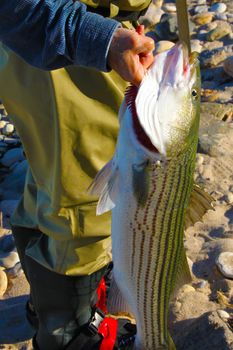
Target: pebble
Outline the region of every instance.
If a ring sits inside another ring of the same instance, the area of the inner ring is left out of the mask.
[[[173,3],[166,3],[162,6],[162,10],[169,13],[172,12],[176,12],[176,5]]]
[[[8,277],[12,279],[17,277],[20,276],[23,272],[23,270],[20,262],[19,262],[15,264],[15,266],[9,269],[7,269],[7,273]]]
[[[14,252],[12,252],[5,254],[0,253],[0,266],[2,266],[6,268],[7,269],[11,268],[15,266],[15,264],[19,262],[19,258],[18,253],[13,251]]]
[[[214,29],[210,31],[207,35],[207,40],[209,41],[213,41],[218,40],[222,38],[231,33],[231,26],[226,22],[224,22],[222,23]]]
[[[198,5],[200,6],[196,6],[194,9],[195,14],[199,14],[204,12],[208,12],[209,9],[207,5]]]
[[[186,284],[181,288],[181,292],[186,293],[195,292],[195,288],[187,284]]]
[[[168,50],[175,45],[173,42],[164,40],[160,40],[162,41],[158,41],[155,45],[155,54],[157,54],[164,51]]]
[[[8,282],[7,276],[5,272],[5,270],[4,272],[1,268],[0,271],[0,297],[2,297],[6,291],[7,290]]]
[[[230,315],[224,310],[217,310],[218,315],[223,319],[227,319],[230,318]]]
[[[197,15],[193,17],[194,22],[199,25],[203,25],[207,24],[211,22],[213,18],[213,13],[209,12],[202,12],[204,13],[197,14]]]
[[[191,40],[191,52],[196,52],[200,53],[202,50],[202,46],[200,40],[196,39],[197,40]]]
[[[223,252],[217,257],[216,262],[216,264],[223,275],[227,278],[233,278],[233,253],[231,252]]]
[[[217,13],[222,13],[226,11],[227,7],[224,3],[215,3],[210,7],[209,11]]]
[[[204,289],[208,284],[209,283],[205,280],[202,281],[197,284],[197,288]]]
[[[4,128],[7,123],[5,120],[0,120],[0,130],[2,130]]]
[[[198,0],[197,3],[199,5],[206,5],[206,0]]]
[[[226,60],[227,56],[227,52],[226,54],[225,50],[219,50],[215,52],[209,52],[209,57],[203,60],[202,63],[205,67],[215,67],[220,63]]]
[[[10,123],[5,123],[7,124],[3,127],[2,132],[2,134],[6,136],[10,136],[14,131],[15,130],[14,125]]]
[[[227,14],[221,13],[216,13],[215,15],[215,19],[218,20],[220,20],[227,21],[228,17],[227,19]]]
[[[18,162],[20,162],[24,160],[25,158],[23,151],[24,150],[20,147],[16,147],[18,148],[13,148],[7,151],[4,155],[0,160],[0,162],[3,166],[8,167],[10,167],[13,163]]]
[[[233,56],[229,57],[224,61],[223,66],[224,71],[231,77],[233,78]]]

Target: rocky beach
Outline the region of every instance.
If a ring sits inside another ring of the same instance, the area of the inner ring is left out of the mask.
[[[178,350],[233,350],[233,0],[227,0],[219,2],[204,0],[188,0],[191,42],[191,49],[199,53],[202,80],[201,101],[201,118],[199,134],[199,141],[194,178],[195,182],[213,197],[213,208],[204,215],[203,220],[188,228],[185,233],[185,246],[189,264],[193,279],[190,284],[185,284],[171,302],[169,327]],[[3,104],[0,107],[0,349],[32,350],[31,339],[33,331],[25,317],[25,303],[28,297],[29,288],[17,254],[9,223],[10,216],[23,192],[27,164],[20,139]],[[147,12],[140,20],[145,26],[149,35],[155,39],[156,53],[171,48],[178,39],[178,29],[175,2],[154,0]]]

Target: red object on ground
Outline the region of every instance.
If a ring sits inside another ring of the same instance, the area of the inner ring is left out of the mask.
[[[105,318],[100,325],[98,331],[98,333],[102,335],[103,337],[103,339],[99,350],[113,350],[116,342],[117,332],[118,325],[118,321],[115,319],[109,317],[105,317]]]

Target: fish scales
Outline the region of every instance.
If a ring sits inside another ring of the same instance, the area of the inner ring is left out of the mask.
[[[98,174],[92,186],[92,193],[100,195],[97,211],[98,215],[112,208],[112,250],[114,266],[114,277],[118,287],[136,320],[137,328],[134,350],[174,350],[175,346],[168,332],[168,315],[169,301],[179,279],[183,281],[189,274],[183,243],[184,219],[193,186],[193,176],[198,138],[199,104],[198,90],[200,84],[197,72],[197,61],[188,58],[186,50],[181,43],[170,50],[157,56],[153,65],[138,90],[133,88],[126,95],[126,102],[122,105],[120,113],[120,129],[115,156]]]

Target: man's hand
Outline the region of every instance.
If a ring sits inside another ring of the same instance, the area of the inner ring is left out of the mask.
[[[109,66],[119,74],[124,80],[128,81],[137,86],[139,85],[143,78],[146,70],[152,63],[154,59],[152,52],[154,48],[154,42],[152,38],[147,37],[143,34],[143,30],[141,27],[136,33],[136,31],[120,28],[115,32],[112,40],[109,51],[108,58],[108,62]]]

